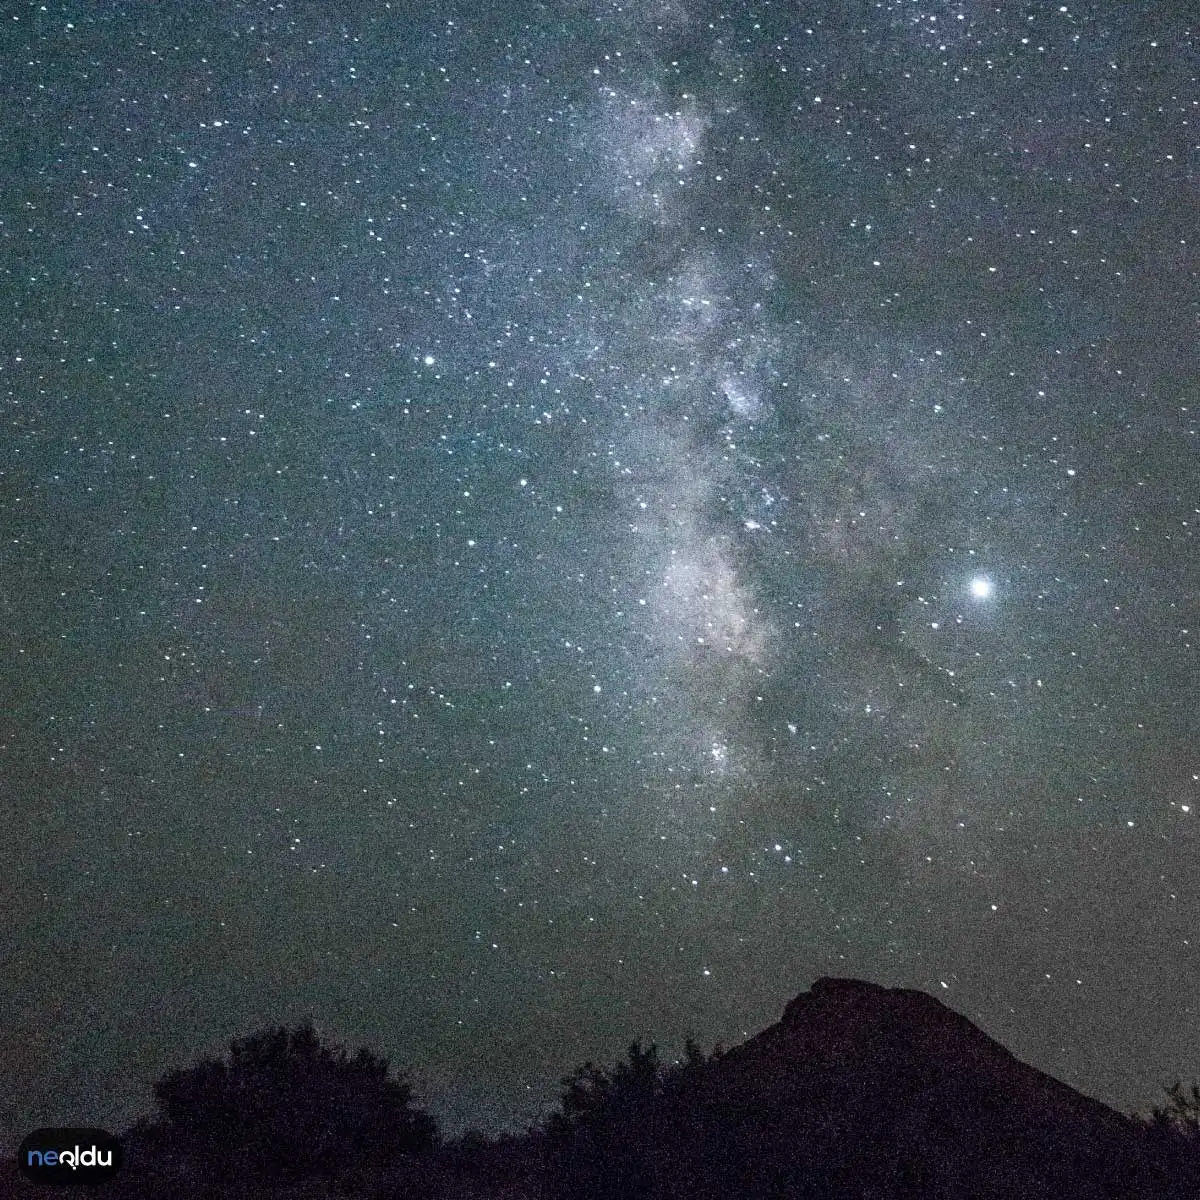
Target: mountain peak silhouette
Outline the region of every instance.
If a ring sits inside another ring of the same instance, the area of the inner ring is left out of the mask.
[[[726,1139],[728,1162],[757,1163],[756,1180],[742,1183],[745,1194],[827,1197],[845,1196],[1022,1198],[1156,1200],[1178,1195],[1142,1125],[1022,1062],[963,1016],[924,992],[826,976],[787,1004],[781,1021],[713,1061],[695,1110],[720,1113],[709,1134]]]

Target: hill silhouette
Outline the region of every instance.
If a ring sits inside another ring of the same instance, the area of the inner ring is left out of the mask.
[[[821,979],[787,1006],[782,1021],[720,1058],[681,1091],[679,1106],[692,1130],[695,1155],[704,1137],[714,1137],[720,1146],[719,1170],[695,1181],[693,1194],[716,1195],[712,1182],[745,1196],[897,1197],[1071,1198],[1196,1196],[1195,1182],[1144,1126],[1023,1063],[967,1020],[924,993],[844,979]],[[660,1193],[672,1196],[688,1194],[673,1185]]]
[[[376,1123],[369,1142],[373,1152],[357,1171],[314,1152],[304,1160],[312,1168],[269,1182],[260,1168],[272,1155],[230,1124],[229,1072],[205,1064],[167,1077],[155,1090],[171,1121],[128,1134],[126,1171],[101,1189],[111,1197],[251,1197],[325,1200],[336,1195],[437,1200],[616,1200],[732,1200],[1183,1200],[1200,1196],[1200,1146],[1185,1092],[1172,1092],[1174,1107],[1149,1120],[1125,1116],[1020,1061],[966,1019],[929,995],[855,980],[825,978],[787,1005],[782,1020],[735,1048],[705,1056],[690,1042],[684,1061],[663,1067],[654,1049],[632,1044],[627,1059],[606,1070],[587,1063],[565,1079],[562,1108],[534,1130],[494,1142],[477,1136],[439,1146],[432,1123],[412,1107],[404,1085],[388,1085],[386,1065],[361,1051],[354,1059],[320,1049],[309,1029],[298,1041],[302,1060],[318,1059],[343,1082],[359,1073],[376,1096],[388,1096],[387,1113],[402,1115],[406,1143],[381,1152]],[[300,1074],[276,1071],[287,1105],[305,1121],[308,1143],[319,1136],[319,1112]],[[222,1147],[232,1140],[259,1170],[231,1176]],[[271,1049],[275,1061],[290,1045],[282,1030],[234,1045]],[[333,1122],[335,1151],[357,1144],[352,1127]],[[0,1197],[45,1194],[9,1176]],[[163,1158],[164,1129],[193,1140]],[[180,1081],[203,1092],[206,1078],[221,1086],[197,1099]],[[203,1135],[193,1121],[216,1122],[217,1137]],[[352,1103],[341,1090],[336,1108]]]

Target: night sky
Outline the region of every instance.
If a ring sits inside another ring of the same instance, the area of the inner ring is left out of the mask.
[[[422,1094],[450,1129],[530,1122],[585,1057],[611,1062],[638,1036],[672,1057],[690,1032],[706,1048],[757,1032],[821,974],[927,989],[1032,1064],[1119,1108],[1146,1107],[1173,1077],[1200,1078],[1200,671],[1197,667],[1200,493],[1200,67],[1195,10],[1187,3],[761,2],[108,3],[8,5],[0,29],[0,635],[4,711],[0,727],[0,1137],[9,1146],[38,1124],[123,1125],[148,1108],[152,1080],[265,1024],[300,1021],[414,1067]]]

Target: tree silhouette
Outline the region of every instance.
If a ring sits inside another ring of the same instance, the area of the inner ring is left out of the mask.
[[[208,1176],[287,1182],[309,1178],[344,1179],[382,1170],[402,1156],[427,1150],[437,1142],[434,1119],[413,1106],[412,1091],[404,1076],[389,1076],[389,1063],[363,1047],[350,1057],[342,1046],[323,1044],[310,1023],[293,1028],[269,1028],[231,1043],[227,1061],[205,1057],[191,1067],[168,1074],[153,1087],[161,1119],[150,1128],[153,1137]]]
[[[661,1089],[662,1077],[656,1045],[643,1050],[639,1040],[630,1044],[628,1061],[619,1061],[610,1072],[589,1061],[561,1080],[564,1089],[560,1110],[549,1117],[546,1129],[552,1137],[565,1138],[573,1133],[611,1123],[621,1117],[652,1102]]]
[[[660,1141],[663,1091],[667,1076],[654,1045],[644,1050],[637,1040],[629,1046],[628,1057],[608,1071],[588,1062],[561,1080],[564,1088],[559,1111],[550,1116],[544,1130],[557,1155],[571,1193],[631,1200],[653,1194],[661,1149]]]
[[[1167,1089],[1168,1099],[1167,1104],[1153,1108],[1149,1121],[1152,1126],[1173,1132],[1200,1149],[1200,1085],[1193,1083],[1188,1089],[1178,1080]]]

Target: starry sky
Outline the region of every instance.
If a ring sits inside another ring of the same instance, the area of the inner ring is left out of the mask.
[[[11,5],[0,29],[0,646],[4,700],[0,731],[0,1135],[10,1146],[37,1124],[125,1124],[147,1108],[154,1078],[265,1024],[300,1020],[413,1067],[422,1093],[448,1128],[522,1126],[558,1094],[557,1078],[588,1057],[611,1062],[632,1039],[737,1043],[822,974],[930,990],[1032,1064],[1119,1108],[1146,1107],[1173,1077],[1200,1078],[1200,723],[1196,714],[1200,469],[1197,272],[1200,62],[1189,3],[989,3],[984,0],[654,0],[46,3]]]

